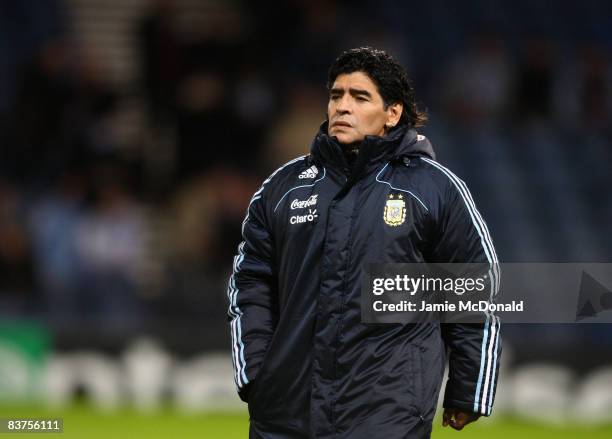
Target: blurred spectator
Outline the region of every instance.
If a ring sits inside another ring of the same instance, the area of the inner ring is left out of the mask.
[[[541,120],[551,117],[552,95],[552,89],[555,70],[554,50],[550,41],[544,38],[533,38],[526,41],[523,48],[524,54],[519,67],[517,93],[517,117],[525,119],[537,118]]]
[[[446,109],[450,114],[451,118],[456,118],[459,124],[467,125],[491,122],[499,122],[501,118],[507,115],[514,89],[514,69],[499,35],[491,33],[483,33],[473,36],[471,46],[457,55],[443,74],[445,78],[440,84],[446,84],[442,89],[442,97]]]
[[[243,130],[233,110],[233,102],[228,100],[230,91],[228,81],[222,72],[211,66],[209,70],[205,68],[194,71],[184,78],[179,90],[177,138],[178,143],[177,160],[177,175],[182,181],[198,173],[203,173],[215,165],[224,162],[244,162],[252,151],[250,140],[242,138]]]
[[[17,2],[4,1],[0,3],[0,117],[11,108],[14,99],[20,72],[18,71],[24,62],[28,63],[45,42],[53,39],[65,32],[64,2],[60,0],[47,0],[43,2],[36,0],[22,0]]]
[[[145,312],[144,304],[139,296],[148,256],[149,229],[145,213],[130,191],[128,176],[125,169],[115,163],[104,163],[94,168],[93,181],[93,203],[90,210],[86,211],[76,229],[76,249],[81,269],[80,290],[82,297],[81,316],[93,319],[103,327],[112,328],[131,328],[140,324]]]
[[[99,124],[114,109],[115,95],[104,82],[95,64],[77,56],[76,52],[65,39],[54,39],[45,44],[34,63],[26,68],[17,91],[15,107],[10,118],[11,122],[6,142],[10,147],[5,150],[6,173],[24,184],[44,186],[62,173],[63,169],[75,160],[83,159],[95,149],[113,149],[112,139],[109,135],[113,131],[107,129],[99,130]]]
[[[281,114],[276,123],[271,130],[266,152],[266,161],[277,167],[295,157],[309,153],[311,143],[318,130],[320,125],[326,118],[326,91],[323,79],[317,86],[297,80],[287,89],[288,99],[285,111]]]
[[[337,29],[340,17],[337,1],[311,0],[309,1],[301,1],[299,15],[301,22],[298,30],[296,45],[291,49],[292,56],[286,68],[295,77],[312,82],[321,82],[325,78],[329,64],[338,54],[339,50]],[[285,86],[291,86],[291,82],[287,81]]]
[[[597,45],[590,45],[582,48],[581,59],[582,57],[583,75],[580,98],[580,105],[584,119],[584,123],[588,126],[594,128],[608,128],[612,115],[612,67],[610,63],[609,51]]]
[[[143,85],[153,124],[164,123],[171,117],[175,108],[175,100],[177,84],[180,78],[182,67],[182,49],[180,40],[175,28],[176,13],[174,1],[169,0],[156,0],[151,2],[150,8],[140,24],[140,45],[142,57],[142,64],[141,69]]]
[[[227,260],[232,258],[235,253],[235,245],[227,243],[236,243],[240,239],[242,222],[252,195],[260,182],[232,168],[219,166],[210,172],[187,183],[178,191],[174,204],[172,228],[176,231],[172,236],[173,259],[181,265],[193,263],[197,270],[204,271],[219,272],[227,268]]]
[[[268,74],[283,71],[289,64],[289,54],[299,42],[299,31],[303,17],[302,5],[305,0],[289,0],[281,2],[273,0],[263,0],[259,2],[245,2],[244,6],[251,20],[248,44],[250,49],[256,51],[259,56],[260,67]]]
[[[30,218],[29,223],[36,266],[36,276],[41,288],[47,317],[55,324],[78,319],[81,313],[80,304],[81,298],[80,283],[80,261],[76,246],[76,232],[84,214],[84,201],[87,188],[87,182],[81,169],[73,168],[65,172],[57,181],[50,191],[43,194],[34,202],[30,210]]]
[[[566,62],[562,71],[558,78],[555,89],[555,101],[556,113],[564,124],[573,127],[600,130],[609,129],[609,122],[612,116],[612,66],[610,62],[609,51],[595,43],[577,47],[577,59],[572,62]]]
[[[158,300],[160,316],[180,319],[191,318],[200,322],[203,318],[223,324],[225,319],[216,312],[225,306],[225,293],[230,267],[226,262],[233,259],[241,233],[241,227],[245,214],[245,208],[259,183],[237,171],[227,167],[217,167],[209,173],[193,179],[182,186],[177,193],[172,208],[168,213],[168,221],[165,227],[173,232],[167,238],[164,266],[166,269],[164,285],[165,295]]]
[[[239,136],[248,144],[248,150],[244,151],[247,157],[248,164],[247,169],[254,164],[253,159],[261,161],[260,152],[264,137],[273,121],[278,105],[278,99],[269,79],[265,78],[257,68],[253,61],[244,65],[237,76],[233,94],[230,98],[233,103],[243,133]],[[257,163],[258,167],[264,163]]]
[[[208,177],[214,204],[213,209],[215,216],[211,226],[214,231],[214,239],[212,243],[212,254],[215,256],[210,259],[211,266],[218,271],[227,267],[227,263],[236,253],[236,247],[241,238],[243,221],[246,213],[246,208],[249,204],[253,194],[261,184],[261,178],[254,179],[234,168],[228,167],[220,167]]]
[[[52,170],[60,170],[65,163],[65,157],[70,154],[70,150],[73,146],[70,141],[71,133],[66,121],[74,95],[73,78],[71,73],[69,49],[65,40],[49,41],[43,48],[33,63],[24,70],[18,89],[7,143],[11,146],[6,151],[7,169],[11,176],[27,182],[40,178]]]
[[[24,203],[15,188],[0,180],[0,310],[4,315],[20,316],[32,311],[32,307],[34,303],[35,285],[33,281],[33,264],[29,238],[24,221]]]

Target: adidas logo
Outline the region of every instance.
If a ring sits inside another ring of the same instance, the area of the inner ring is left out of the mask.
[[[306,179],[315,178],[319,172],[316,166],[314,166],[314,165],[302,172],[298,177],[300,179]]]

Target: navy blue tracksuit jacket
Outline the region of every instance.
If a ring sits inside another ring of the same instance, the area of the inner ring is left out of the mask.
[[[235,379],[240,397],[248,402],[252,438],[277,439],[302,438],[341,438],[362,439],[429,438],[447,357],[450,374],[444,394],[444,406],[490,415],[493,404],[501,350],[499,318],[489,315],[483,324],[366,325],[361,322],[360,294],[362,269],[369,263],[458,262],[488,262],[498,284],[497,258],[489,232],[464,182],[436,161],[429,141],[412,129],[398,127],[385,137],[366,137],[350,169],[339,143],[328,135],[325,123],[313,142],[310,155],[296,158],[275,171],[252,197],[243,226],[243,241],[238,247],[228,291]],[[388,199],[403,200],[403,215],[386,216],[385,207]]]

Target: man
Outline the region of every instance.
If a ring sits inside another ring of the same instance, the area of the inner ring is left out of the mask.
[[[491,413],[500,354],[499,319],[490,315],[483,324],[370,325],[361,322],[360,298],[361,276],[367,263],[430,262],[484,262],[496,267],[497,259],[487,229],[464,183],[436,161],[429,141],[414,130],[425,122],[425,116],[417,110],[412,89],[404,69],[385,52],[366,47],[344,52],[330,67],[328,82],[329,98],[327,119],[313,141],[310,154],[287,163],[273,173],[253,196],[243,225],[243,242],[239,245],[228,293],[236,384],[241,398],[248,403],[251,421],[249,437],[266,439],[313,438],[429,438],[448,351],[450,376],[445,391],[443,423],[459,430],[471,421]],[[401,200],[402,214],[390,221],[383,212],[388,199]]]

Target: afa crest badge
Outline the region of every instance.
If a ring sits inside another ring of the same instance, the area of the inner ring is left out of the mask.
[[[387,200],[385,205],[383,218],[386,224],[390,226],[398,226],[404,223],[406,215],[406,211],[405,202],[401,194],[393,195],[395,194],[390,194]]]

